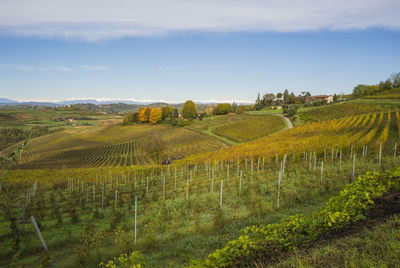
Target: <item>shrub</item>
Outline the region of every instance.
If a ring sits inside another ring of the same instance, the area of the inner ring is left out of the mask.
[[[113,261],[109,261],[106,263],[100,263],[100,266],[109,267],[113,267],[111,268],[117,267],[121,267],[138,268],[143,267],[147,264],[146,263],[144,256],[142,255],[140,251],[133,251],[129,256],[126,254],[121,254],[118,258],[114,258],[114,260]]]
[[[189,121],[188,120],[180,119],[178,120],[177,121],[176,126],[183,127],[189,125]]]
[[[374,206],[374,199],[378,198],[391,191],[400,189],[400,182],[398,179],[400,175],[400,167],[395,172],[377,173],[368,172],[363,176],[359,177],[356,181],[346,186],[344,190],[337,196],[330,199],[325,206],[310,216],[299,214],[282,219],[280,223],[270,224],[266,226],[254,226],[246,228],[241,236],[236,240],[230,241],[223,249],[217,250],[202,261],[192,261],[191,266],[212,267],[242,266],[247,264],[261,255],[266,257],[271,256],[280,249],[285,251],[294,249],[304,243],[311,242],[323,234],[335,230],[342,228],[365,218],[366,213]]]

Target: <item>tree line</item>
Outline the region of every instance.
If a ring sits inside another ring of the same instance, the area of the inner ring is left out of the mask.
[[[194,102],[188,99],[184,104],[180,113],[177,108],[174,108],[167,105],[163,106],[160,110],[160,108],[143,107],[136,112],[130,112],[127,114],[125,116],[122,123],[124,125],[135,123],[149,123],[156,124],[160,122],[168,119],[171,123],[173,125],[181,126],[188,125],[191,120],[196,119],[202,120],[204,116],[220,115],[224,115],[230,113],[236,113],[241,114],[246,111],[250,111],[255,108],[251,105],[238,105],[235,103],[220,103],[215,106],[210,106],[206,108],[204,112],[199,112]]]
[[[141,123],[149,123],[156,124],[163,120],[170,119],[174,121],[178,119],[195,119],[198,115],[196,106],[194,102],[190,100],[185,102],[181,113],[179,113],[178,109],[171,107],[167,105],[162,107],[162,109],[158,108],[144,107],[140,109],[136,112],[129,112],[124,118],[122,124]]]
[[[296,97],[292,91],[289,95],[289,92],[286,88],[283,93],[277,93],[276,95],[272,93],[268,93],[264,94],[262,98],[260,96],[260,92],[258,95],[254,106],[255,110],[260,110],[264,108],[265,107],[270,106],[272,105],[274,100],[278,100],[283,102],[281,103],[285,105],[291,104],[295,104],[296,100]],[[311,96],[309,92],[307,92],[309,96]]]
[[[41,136],[53,132],[47,126],[43,127],[38,126],[34,126],[31,130],[24,131],[24,130],[17,128],[5,127],[7,128],[0,128],[0,148],[6,147],[8,145],[14,144],[21,141],[27,139],[30,135],[32,138]]]
[[[355,98],[360,98],[366,96],[371,96],[386,92],[396,88],[400,88],[400,72],[396,73],[394,73],[388,78],[384,81],[380,81],[378,84],[372,85],[371,85],[360,84],[353,88],[352,96]]]

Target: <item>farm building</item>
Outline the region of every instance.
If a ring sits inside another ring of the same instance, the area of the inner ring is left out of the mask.
[[[329,103],[333,102],[333,96],[329,95],[314,95],[316,96],[312,96],[306,100],[308,101],[306,102],[312,102],[318,100],[326,100],[328,104]]]

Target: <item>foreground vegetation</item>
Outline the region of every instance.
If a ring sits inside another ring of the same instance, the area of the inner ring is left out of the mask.
[[[113,168],[46,170],[15,170],[9,174],[2,187],[3,198],[0,229],[2,234],[1,258],[5,266],[11,260],[16,264],[25,264],[47,262],[46,254],[38,241],[28,216],[33,215],[38,223],[50,249],[52,258],[61,266],[95,266],[120,254],[140,250],[149,266],[165,266],[171,262],[175,265],[188,264],[190,260],[204,258],[213,250],[223,247],[227,242],[236,238],[240,230],[250,225],[262,226],[278,222],[282,218],[298,213],[310,215],[354,178],[370,170],[392,169],[398,165],[398,158],[394,151],[398,137],[398,116],[396,112],[383,112],[353,116],[296,127],[271,136],[241,145],[231,147],[229,151],[219,150],[210,155],[203,155],[186,160],[177,161],[172,165],[155,165]]]
[[[371,226],[360,224],[360,228],[350,233],[344,234],[343,237],[333,237],[331,240],[318,242],[308,249],[299,249],[294,251],[286,256],[286,259],[269,266],[278,267],[298,267],[296,266],[308,267],[396,267],[400,261],[400,248],[398,242],[400,238],[400,218],[397,214],[387,219],[378,220]],[[268,265],[261,262],[259,266]]]
[[[287,265],[291,260],[312,263],[305,258],[283,260],[281,256],[292,256],[331,232],[364,220],[377,198],[398,189],[399,161],[397,144],[400,137],[400,113],[395,107],[349,103],[342,104],[309,110],[308,117],[313,122],[271,134],[284,127],[283,119],[275,115],[228,114],[195,120],[188,127],[175,127],[165,122],[156,125],[140,124],[72,128],[33,139],[17,168],[1,179],[0,246],[0,266],[15,265],[47,265],[53,260],[58,267],[96,267],[101,263],[140,263],[147,267],[158,267],[191,265],[195,266],[266,265]],[[40,242],[30,216],[34,217],[49,249],[48,255]]]
[[[336,197],[330,199],[326,206],[309,216],[299,214],[282,219],[281,223],[264,226],[254,226],[246,228],[243,235],[236,240],[230,241],[224,248],[209,255],[207,259],[197,264],[202,266],[213,267],[223,267],[235,265],[245,265],[257,259],[271,259],[279,251],[286,251],[291,250],[315,240],[322,235],[345,227],[361,220],[366,219],[366,214],[374,205],[374,200],[392,191],[400,190],[400,183],[398,179],[400,175],[400,168],[393,173],[389,172],[383,173],[369,173],[358,178],[356,182],[350,184]]]

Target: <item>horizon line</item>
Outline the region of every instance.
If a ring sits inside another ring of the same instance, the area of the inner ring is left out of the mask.
[[[145,99],[123,98],[95,98],[91,97],[77,98],[55,99],[44,99],[40,98],[36,99],[24,99],[8,97],[1,97],[20,103],[32,102],[51,103],[57,104],[63,102],[86,101],[92,101],[110,103],[126,102],[147,103],[162,103],[177,104],[184,103],[188,100],[177,100],[155,99]],[[198,100],[191,99],[187,99],[199,103],[254,103],[254,101],[246,100],[240,100],[232,99],[228,100],[220,99],[210,99],[206,100],[196,99]]]

